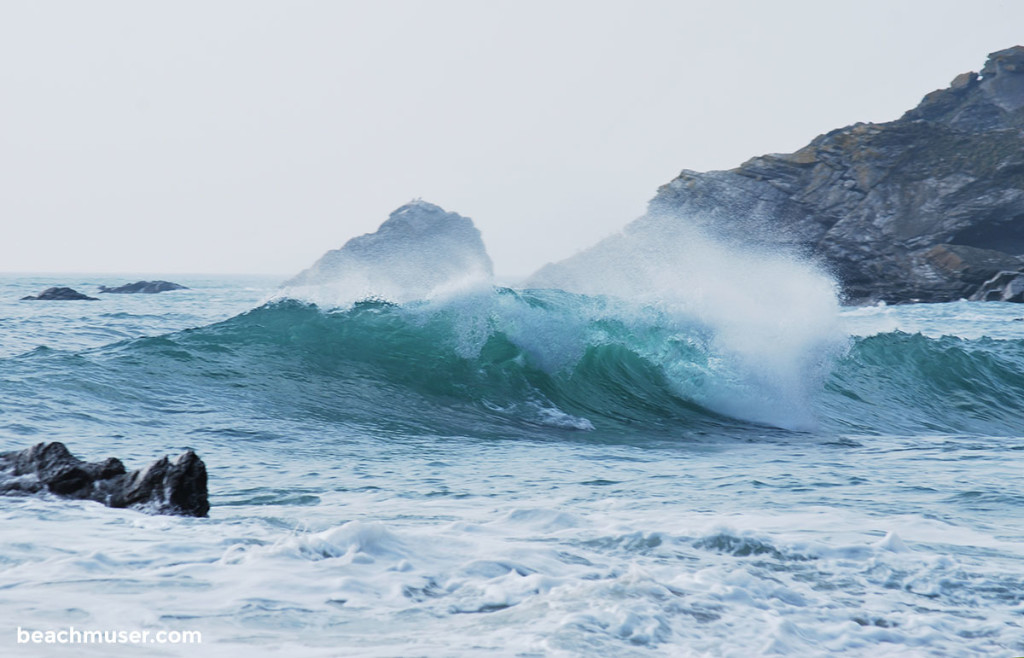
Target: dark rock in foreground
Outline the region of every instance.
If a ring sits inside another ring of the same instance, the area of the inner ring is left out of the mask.
[[[98,299],[88,296],[68,287],[52,287],[45,290],[36,296],[25,296],[21,300],[41,300],[45,301],[60,300],[84,300],[95,301]]]
[[[39,443],[25,450],[0,454],[0,494],[36,493],[46,491],[66,498],[92,500],[114,508],[132,507],[149,513],[205,517],[209,510],[206,469],[202,460],[190,449],[172,462],[165,456],[144,468],[127,473],[120,459],[109,458],[102,462],[87,463],[74,457],[61,442]]]
[[[681,222],[697,224],[715,237],[740,244],[779,245],[817,259],[839,280],[848,303],[953,301],[969,297],[998,272],[1024,269],[1024,47],[1018,46],[991,54],[981,72],[958,75],[949,88],[933,92],[900,119],[886,123],[853,125],[824,134],[796,153],[758,156],[730,171],[684,172],[658,190],[645,215],[625,230],[664,231]]]
[[[156,281],[141,281],[112,288],[105,286],[100,286],[99,292],[104,293],[127,294],[154,294],[167,291],[176,290],[189,289],[179,284],[166,281],[158,280]]]

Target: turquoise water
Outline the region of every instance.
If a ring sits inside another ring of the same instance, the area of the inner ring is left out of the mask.
[[[0,284],[0,450],[60,439],[81,458],[121,457],[131,469],[165,454],[194,448],[209,466],[212,510],[208,519],[155,517],[92,503],[9,497],[0,499],[0,608],[9,628],[0,640],[5,655],[47,655],[48,648],[16,644],[15,628],[201,630],[202,647],[135,646],[135,655],[638,655],[1024,655],[1024,552],[1019,477],[1024,460],[1024,309],[1015,305],[963,303],[846,309],[782,360],[744,323],[728,328],[676,307],[551,291],[485,289],[399,306],[376,300],[328,311],[301,300],[276,299],[273,278],[177,278],[192,289],[150,296],[103,296],[99,302],[18,302],[50,285],[70,285],[85,292],[132,278],[97,276],[5,277]],[[109,655],[110,647],[78,646],[74,655]]]

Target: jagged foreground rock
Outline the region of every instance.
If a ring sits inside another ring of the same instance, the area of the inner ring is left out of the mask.
[[[958,75],[949,88],[929,93],[918,106],[896,121],[879,124],[858,124],[824,134],[796,153],[755,157],[732,171],[684,172],[658,190],[645,215],[627,228],[627,232],[661,232],[676,222],[699,224],[716,237],[737,243],[784,244],[821,261],[840,283],[847,303],[930,301],[935,303],[968,297],[1001,271],[1017,271],[1024,265],[1024,49],[1019,46],[991,54],[981,72]],[[557,275],[557,263],[538,273],[540,281]]]
[[[201,459],[190,449],[172,462],[165,456],[144,468],[128,473],[120,459],[109,458],[102,462],[88,463],[74,457],[61,442],[39,443],[25,450],[0,454],[0,494],[22,494],[46,491],[67,498],[93,500],[115,508],[130,507],[152,513],[204,517],[209,511],[206,468]]]
[[[395,210],[376,232],[352,238],[339,249],[328,251],[310,267],[283,284],[285,288],[317,288],[334,290],[336,301],[351,301],[377,296],[397,303],[422,298],[446,287],[454,287],[465,281],[489,281],[493,275],[493,267],[478,230],[470,219],[417,199]]]

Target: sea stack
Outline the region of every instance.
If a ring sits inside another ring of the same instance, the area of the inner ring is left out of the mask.
[[[489,280],[493,275],[493,267],[479,232],[470,219],[422,200],[415,200],[393,211],[375,232],[352,238],[339,249],[328,251],[310,267],[283,284],[285,288],[306,287],[325,287],[338,291],[352,300],[375,297],[397,302],[425,298],[435,291],[470,280]]]

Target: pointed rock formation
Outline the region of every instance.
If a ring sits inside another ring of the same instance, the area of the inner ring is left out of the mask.
[[[487,254],[479,231],[470,219],[417,199],[395,210],[376,232],[352,238],[341,248],[329,251],[310,267],[286,282],[285,287],[323,286],[336,289],[340,296],[354,300],[376,297],[398,302],[424,298],[433,292],[466,280],[489,280],[493,274],[492,262]]]

